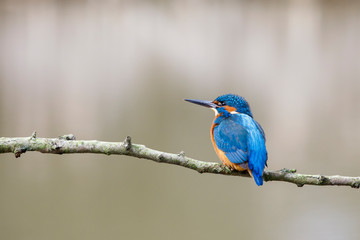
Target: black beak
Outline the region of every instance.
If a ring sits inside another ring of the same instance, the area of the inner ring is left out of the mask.
[[[186,101],[199,105],[204,106],[210,108],[216,108],[217,106],[216,104],[211,101],[198,100],[192,99],[183,99]]]

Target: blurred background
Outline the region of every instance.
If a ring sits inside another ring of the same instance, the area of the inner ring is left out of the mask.
[[[360,176],[360,47],[360,1],[327,1],[305,0],[273,1],[189,1],[185,0],[163,1],[117,1],[1,0],[0,5],[0,137],[30,136],[35,129],[40,137],[55,137],[70,133],[83,140],[123,141],[128,134],[135,142],[162,151],[177,153],[183,150],[188,156],[205,161],[218,161],[211,145],[209,133],[213,112],[185,102],[184,98],[211,100],[224,93],[234,93],[244,96],[250,103],[255,118],[266,129],[269,169],[296,168],[300,173],[334,175]],[[84,154],[60,156],[29,152],[16,159],[13,154],[0,154],[0,239],[261,239],[360,239],[360,190],[344,187],[325,187],[305,186],[301,188],[282,182],[269,182],[258,188],[251,179],[198,173],[188,169],[131,157]]]

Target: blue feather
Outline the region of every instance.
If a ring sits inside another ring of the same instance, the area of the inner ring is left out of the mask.
[[[224,152],[231,162],[239,164],[247,162],[248,158],[247,146],[248,134],[246,129],[241,125],[235,121],[237,119],[234,117],[225,118],[221,116],[216,120],[220,120],[220,124],[214,128],[214,139],[216,144],[218,148]]]
[[[253,118],[246,114],[232,114],[229,116],[219,116],[214,123],[219,125],[214,128],[214,139],[217,146],[220,150],[224,151],[227,158],[232,162],[238,164],[248,163],[248,167],[251,171],[257,185],[263,185],[263,170],[266,164],[267,158],[267,153],[265,145],[265,134],[260,126]]]

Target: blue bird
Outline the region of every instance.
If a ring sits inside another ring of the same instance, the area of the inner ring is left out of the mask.
[[[248,171],[255,181],[258,186],[263,185],[263,172],[266,165],[267,167],[267,151],[265,145],[265,134],[260,124],[253,119],[253,116],[248,103],[243,97],[232,94],[227,94],[218,97],[213,101],[208,101],[189,99],[184,99],[186,101],[210,108],[215,111],[215,118],[211,127],[211,138],[215,151],[220,159],[226,166],[239,171]]]

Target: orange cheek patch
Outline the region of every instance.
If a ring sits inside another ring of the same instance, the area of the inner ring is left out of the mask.
[[[236,108],[228,106],[223,107],[229,112],[231,112],[236,111]]]

